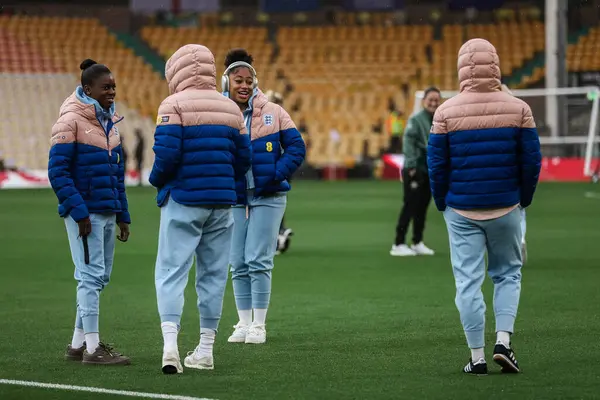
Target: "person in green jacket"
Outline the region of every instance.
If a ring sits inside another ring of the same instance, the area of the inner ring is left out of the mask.
[[[402,176],[404,191],[404,200],[396,228],[396,239],[389,253],[393,256],[433,255],[434,251],[427,247],[423,242],[423,235],[427,211],[431,198],[427,161],[427,143],[433,120],[433,116],[441,101],[441,95],[439,89],[431,87],[424,91],[423,109],[409,117],[403,138],[404,164],[402,171]],[[412,244],[410,248],[406,243],[406,235],[411,219],[413,223],[413,231]]]

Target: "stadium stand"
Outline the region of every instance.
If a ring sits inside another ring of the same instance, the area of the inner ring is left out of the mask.
[[[57,118],[59,108],[65,98],[71,94],[77,85],[80,73],[79,65],[82,60],[89,57],[107,64],[116,76],[118,88],[118,113],[125,117],[121,126],[126,145],[134,143],[126,139],[133,136],[133,129],[139,128],[148,135],[152,135],[154,128],[154,116],[158,105],[169,89],[159,75],[155,72],[129,49],[124,47],[97,19],[3,16],[0,20],[0,65],[0,87],[12,96],[0,96],[0,108],[10,111],[0,128],[0,150],[14,158],[17,165],[33,169],[46,169],[51,127]],[[147,148],[147,159],[152,160],[151,149]]]
[[[600,70],[600,56],[596,50],[597,44],[600,40],[600,27],[591,27],[588,32],[579,36],[576,42],[568,45],[567,50],[567,67],[569,72],[581,72],[596,71]],[[546,71],[542,61],[540,65],[532,68],[531,73],[524,75],[519,83],[515,86],[518,88],[525,88],[535,84],[544,79]],[[538,48],[536,51],[540,54],[544,50]],[[540,39],[540,40],[543,45],[543,39]]]
[[[592,27],[586,35],[582,35],[576,43],[568,47],[567,52],[567,61],[569,71],[575,71],[579,72],[588,71],[600,71],[600,54],[598,51],[598,43],[600,43],[600,27]]]
[[[265,28],[257,27],[245,27],[183,28],[169,27],[149,26],[142,29],[140,36],[166,60],[181,46],[191,43],[200,43],[208,47],[214,53],[217,65],[217,76],[221,75],[225,69],[223,65],[225,55],[230,48],[241,47],[249,49],[255,60],[256,67],[262,87],[275,85],[275,68],[270,64],[273,50],[271,43],[267,41],[267,32]],[[273,87],[272,90],[281,90],[281,87]]]
[[[446,25],[443,29],[443,39],[432,43],[433,55],[433,63],[422,68],[422,78],[420,82],[420,88],[433,84],[444,90],[457,90],[456,65],[456,51],[466,40],[479,37],[485,38],[493,43],[497,49],[501,62],[501,74],[506,77],[511,75],[527,61],[533,58],[536,53],[544,50],[545,40],[544,23],[529,21],[520,22],[508,21],[495,24],[466,25],[463,30],[463,25]],[[520,42],[519,46],[514,46],[515,42]]]
[[[285,92],[288,87],[294,88],[285,98],[285,104],[296,122],[305,121],[311,144],[308,161],[317,167],[332,164],[351,164],[364,153],[376,158],[388,144],[388,135],[373,133],[373,127],[387,115],[390,99],[408,115],[412,109],[414,91],[433,84],[447,90],[456,90],[456,51],[465,40],[474,37],[484,37],[495,43],[501,58],[503,75],[511,75],[544,48],[544,24],[535,21],[507,19],[495,24],[479,25],[445,25],[436,39],[432,25],[389,25],[384,15],[366,25],[358,25],[355,17],[348,13],[342,26],[280,27],[276,37],[277,50],[265,27],[221,27],[212,23],[202,28],[145,26],[139,35],[165,60],[180,46],[189,43],[205,43],[216,55],[218,75],[222,74],[224,57],[229,48],[245,47],[254,55],[261,88]],[[157,106],[169,91],[162,77],[96,19],[35,17],[0,17],[0,51],[7,56],[0,59],[1,82],[17,95],[13,98],[3,97],[0,104],[12,110],[10,124],[2,127],[0,146],[13,148],[18,163],[33,168],[42,167],[45,162],[49,126],[54,122],[59,105],[77,84],[79,62],[88,56],[107,64],[114,71],[118,85],[118,111],[126,117],[121,130],[127,137],[138,126],[151,139]],[[582,65],[597,65],[600,60],[589,48],[600,32],[593,30],[570,51],[570,59],[581,58]],[[42,86],[48,94],[33,114],[23,105],[40,103],[39,91]],[[38,151],[30,152],[30,142],[38,140]],[[535,70],[524,82],[532,80],[544,71]],[[152,160],[151,147],[147,146],[147,160]],[[510,47],[518,39],[522,45]],[[30,74],[16,77],[8,74]],[[14,131],[27,134],[10,135]]]
[[[371,134],[373,124],[388,113],[388,102],[391,97],[400,109],[406,109],[408,97],[403,94],[402,85],[409,83],[417,74],[418,66],[426,63],[425,44],[433,37],[430,25],[416,26],[396,26],[392,27],[374,26],[292,27],[279,29],[278,36],[281,53],[277,64],[289,77],[296,90],[285,100],[290,104],[300,103],[300,109],[294,116],[295,120],[306,119],[309,132],[317,133],[311,139],[312,143],[310,161],[317,165],[329,163],[351,163],[355,157],[361,155],[364,141],[368,141],[368,151],[373,157],[388,143],[385,136]],[[341,133],[341,141],[330,140],[329,134],[333,129]],[[350,41],[353,46],[346,46]]]

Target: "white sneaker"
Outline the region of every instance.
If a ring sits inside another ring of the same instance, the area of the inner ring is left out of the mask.
[[[262,344],[266,342],[266,330],[265,325],[252,324],[250,327],[246,336],[245,341],[246,344]]]
[[[190,368],[204,370],[214,370],[214,361],[212,355],[208,356],[206,355],[200,354],[199,349],[199,345],[194,351],[188,352],[187,356],[184,360],[185,367]]]
[[[433,255],[435,254],[433,250],[429,248],[422,242],[419,243],[411,246],[411,249],[418,255]]]
[[[285,253],[288,249],[290,245],[291,239],[291,235],[292,237],[294,233],[293,233],[292,229],[288,228],[282,232],[278,235],[278,239],[277,248],[279,254]]]
[[[164,352],[162,359],[162,372],[165,374],[170,374],[183,373],[183,368],[180,361],[180,357],[178,352]]]
[[[417,254],[415,251],[410,248],[405,244],[400,244],[402,245],[393,245],[390,251],[390,255],[395,256],[416,256]]]
[[[247,325],[243,325],[240,323],[236,324],[238,325],[234,325],[235,330],[232,334],[228,339],[229,344],[230,343],[245,343],[249,328]]]

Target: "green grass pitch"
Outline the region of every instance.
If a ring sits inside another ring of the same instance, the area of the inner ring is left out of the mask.
[[[385,399],[412,398],[437,399],[494,398],[581,399],[599,396],[600,320],[600,189],[589,184],[541,184],[528,216],[529,263],[523,268],[523,288],[514,344],[523,374],[503,377],[491,360],[494,332],[490,281],[483,287],[488,305],[487,354],[492,373],[487,377],[462,376],[461,370],[469,356],[454,304],[454,290],[445,225],[432,203],[426,230],[426,243],[438,252],[431,258],[394,258],[388,255],[401,200],[401,185],[397,182],[297,182],[289,197],[287,218],[296,233],[289,253],[276,258],[272,302],[268,319],[268,344],[261,346],[227,344],[226,339],[237,320],[230,282],[215,350],[215,371],[186,370],[182,376],[164,376],[160,371],[162,343],[154,287],[154,272],[159,214],[152,189],[128,189],[133,222],[130,242],[118,243],[112,281],[101,297],[101,338],[132,357],[133,366],[118,368],[85,367],[62,360],[64,348],[70,341],[75,313],[75,284],[64,224],[57,215],[55,195],[49,190],[0,191],[0,379],[13,379],[221,399]],[[0,399],[118,399],[112,396],[0,385]],[[180,340],[181,355],[194,348],[198,339],[198,318],[193,287],[189,284]],[[596,198],[583,195],[595,190]]]

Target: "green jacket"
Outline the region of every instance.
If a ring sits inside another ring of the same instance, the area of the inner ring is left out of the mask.
[[[433,119],[433,115],[425,110],[422,110],[417,113],[413,114],[408,120],[404,133],[403,140],[403,152],[405,157],[404,164],[404,169],[411,169],[415,168],[423,172],[427,173],[428,169],[427,164],[427,145]]]

